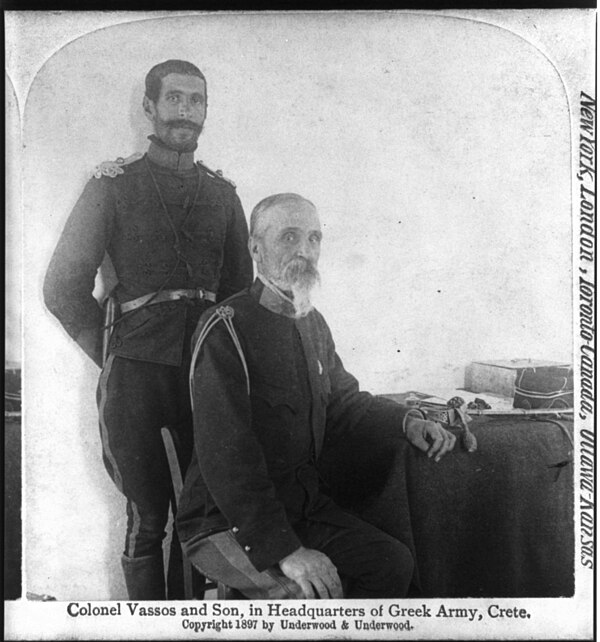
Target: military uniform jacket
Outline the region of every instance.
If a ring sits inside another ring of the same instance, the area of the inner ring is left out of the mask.
[[[247,251],[248,230],[242,207],[233,185],[193,161],[193,153],[179,154],[161,145],[155,138],[146,155],[139,160],[121,165],[119,175],[102,175],[89,181],[71,213],[50,263],[44,286],[45,304],[75,340],[83,329],[97,328],[99,332],[103,324],[102,312],[92,294],[98,269],[107,251],[119,281],[114,293],[120,304],[161,289],[202,288],[216,294],[219,301],[248,286],[252,279],[252,263]],[[150,305],[128,314],[116,327],[111,338],[110,351],[119,356],[176,366],[181,364],[186,323],[191,308],[183,300]]]
[[[349,431],[375,431],[383,422],[397,426],[398,439],[404,439],[402,424],[407,409],[359,390],[357,380],[344,369],[326,322],[317,310],[300,319],[295,319],[288,303],[257,280],[250,289],[225,302],[233,311],[232,322],[249,371],[247,378],[240,356],[224,322],[216,322],[204,340],[192,373],[193,389],[195,450],[185,481],[177,516],[178,531],[182,541],[230,528],[259,572],[273,565],[302,545],[294,529],[304,520],[309,519],[344,525],[344,514],[323,491],[316,464],[325,440],[342,442]],[[200,321],[196,336],[212,317],[209,310]]]

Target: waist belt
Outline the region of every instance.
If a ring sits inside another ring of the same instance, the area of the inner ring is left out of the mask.
[[[181,299],[190,299],[207,300],[212,302],[216,302],[216,294],[200,288],[195,289],[186,289],[164,290],[157,293],[150,293],[121,304],[120,306],[122,314],[132,311],[145,305],[151,305],[169,301],[173,301]]]

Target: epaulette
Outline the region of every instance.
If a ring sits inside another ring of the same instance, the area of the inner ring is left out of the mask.
[[[201,161],[196,161],[196,164],[206,172],[210,176],[214,178],[219,179],[229,184],[236,189],[236,184],[231,180],[225,177],[224,176],[222,170],[213,170],[208,167]]]
[[[123,174],[123,167],[143,157],[142,153],[137,152],[126,158],[119,157],[114,161],[105,161],[101,163],[94,168],[94,178],[100,178],[104,175],[113,178],[120,174]]]

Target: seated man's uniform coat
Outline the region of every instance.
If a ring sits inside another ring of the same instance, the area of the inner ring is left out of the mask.
[[[257,279],[251,288],[227,300],[224,306],[206,312],[200,322],[194,340],[221,314],[230,316],[248,372],[224,320],[216,322],[200,346],[191,376],[193,391],[195,449],[182,492],[177,519],[181,541],[230,529],[258,571],[266,570],[303,545],[296,532],[308,520],[344,526],[348,516],[325,494],[316,464],[324,443],[341,443],[353,433],[371,433],[385,426],[404,440],[403,423],[408,409],[358,390],[358,381],[345,370],[337,354],[329,328],[320,313],[314,309],[305,317],[295,320],[292,305]]]

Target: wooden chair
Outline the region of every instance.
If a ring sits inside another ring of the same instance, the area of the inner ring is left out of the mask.
[[[194,586],[193,578],[194,574],[194,568],[182,551],[184,591],[185,599],[203,599],[207,591],[217,589],[217,600],[242,599],[238,592],[224,584],[220,582],[212,582],[200,576],[204,581],[202,588]],[[179,461],[178,452],[179,441],[178,436],[170,427],[166,426],[161,429],[161,433],[170,470],[175,500],[175,508],[177,509],[179,500],[183,486],[183,478]]]

